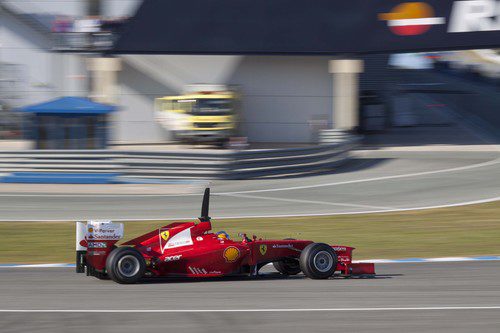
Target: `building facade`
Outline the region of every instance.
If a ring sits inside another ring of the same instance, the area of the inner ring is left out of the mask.
[[[111,117],[111,141],[119,143],[157,143],[171,140],[169,132],[157,123],[154,116],[154,99],[168,95],[178,95],[186,85],[199,83],[233,85],[238,86],[242,94],[241,127],[242,135],[252,142],[314,142],[317,126],[331,128],[334,124],[334,81],[329,70],[329,61],[333,58],[322,56],[204,56],[170,55],[122,55],[120,59],[120,70],[116,75],[115,100],[120,110]],[[53,52],[54,41],[46,18],[62,16],[79,17],[87,16],[90,4],[83,1],[62,1],[51,0],[31,1],[12,0],[0,2],[5,4],[0,12],[0,63],[14,65],[19,68],[19,78],[16,84],[17,97],[9,102],[13,108],[62,96],[91,96],[92,87],[91,72],[87,69],[88,58],[97,56],[89,53]],[[108,0],[97,3],[103,17],[121,17],[132,16],[140,4],[140,0]],[[39,24],[45,16],[45,25]]]

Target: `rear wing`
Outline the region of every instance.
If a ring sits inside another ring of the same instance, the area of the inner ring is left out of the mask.
[[[76,240],[75,244],[76,254],[76,273],[85,273],[85,269],[88,265],[87,260],[87,256],[100,251],[108,253],[110,252],[113,245],[119,240],[123,238],[124,232],[124,228],[123,223],[117,223],[107,220],[90,220],[86,222],[76,222]]]

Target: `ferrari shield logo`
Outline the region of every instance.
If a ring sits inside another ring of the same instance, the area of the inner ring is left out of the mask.
[[[263,244],[259,246],[259,248],[261,255],[265,255],[267,251],[267,245]]]
[[[167,243],[168,239],[169,241],[170,235],[169,230],[163,230],[160,227],[159,232],[159,240],[161,252],[163,253],[166,247]]]
[[[169,231],[167,230],[160,233],[161,238],[165,241],[167,241],[169,237]]]

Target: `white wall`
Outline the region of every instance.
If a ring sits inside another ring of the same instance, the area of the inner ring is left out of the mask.
[[[243,107],[244,129],[250,141],[259,142],[309,142],[313,138],[309,124],[312,118],[325,118],[332,122],[332,79],[328,71],[328,58],[324,57],[258,56],[250,56],[244,58],[229,80],[231,83],[240,85],[243,92]]]
[[[156,97],[178,94],[186,84],[205,83],[239,85],[243,95],[243,133],[253,142],[309,142],[312,138],[309,122],[312,118],[324,118],[332,122],[332,79],[328,71],[328,57],[234,56],[137,56],[123,56],[123,70],[118,74],[119,102],[121,109],[113,117],[113,140],[124,142],[161,142],[170,138],[167,132],[154,121],[153,102]],[[50,53],[47,37],[7,14],[0,12],[0,61],[23,65],[25,74],[25,92],[21,105],[45,101],[50,98],[67,95],[85,96],[87,92],[87,73],[83,57],[76,55]],[[85,13],[86,3],[81,0],[10,0],[25,12],[79,15]],[[133,15],[141,0],[104,0],[102,9],[105,16]]]
[[[117,129],[115,139],[122,142],[140,139],[144,142],[156,142],[166,138],[166,132],[160,129],[153,119],[153,98],[179,93],[185,84],[195,83],[238,84],[243,94],[243,110],[242,114],[244,134],[253,142],[309,142],[313,138],[309,124],[310,119],[321,117],[332,122],[332,80],[328,70],[328,57],[305,57],[251,56],[247,57],[231,56],[180,56],[137,55],[123,57],[125,66],[118,79],[121,92],[119,98],[121,110],[115,117]]]
[[[22,65],[22,98],[17,102],[18,106],[40,102],[56,97],[66,95],[74,95],[81,96],[86,94],[86,72],[83,58],[78,55],[50,53],[50,43],[47,36],[34,30],[14,17],[4,12],[0,12],[0,62]]]
[[[113,17],[128,16],[133,16],[138,7],[142,2],[142,0],[102,0],[101,11],[103,16]]]
[[[25,13],[49,14],[70,15],[79,16],[84,14],[86,10],[86,0],[5,0],[6,3],[9,4]]]
[[[328,72],[328,57],[264,56],[184,56],[139,55],[135,56],[123,56],[123,70],[118,74],[119,102],[121,109],[113,117],[113,140],[124,142],[161,142],[169,138],[169,133],[154,121],[153,102],[156,97],[179,94],[186,84],[205,83],[239,85],[243,94],[242,127],[243,133],[253,142],[309,142],[313,137],[309,123],[311,119],[325,119],[332,125],[332,77]],[[49,52],[50,44],[47,36],[36,31],[15,17],[0,11],[0,62],[19,64],[23,70],[23,94],[16,106],[31,104],[66,95],[83,96],[88,95],[88,77],[84,56]],[[62,14],[76,16],[84,16],[88,5],[85,0],[5,0],[22,12],[44,14]],[[379,89],[387,84],[386,57],[369,56],[365,66],[371,69],[361,76],[361,89]],[[102,0],[102,16],[115,17],[133,15],[143,0]]]
[[[122,70],[118,75],[118,94],[119,111],[112,116],[112,130],[111,141],[122,143],[148,143],[163,142],[169,139],[168,133],[154,119],[154,99],[168,94],[174,94],[175,92],[159,82],[128,64],[125,60],[122,64]]]

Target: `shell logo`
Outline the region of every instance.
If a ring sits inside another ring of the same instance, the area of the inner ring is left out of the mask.
[[[226,262],[231,263],[236,261],[240,256],[240,252],[238,248],[233,246],[230,246],[225,249],[223,253],[223,256],[226,261]]]
[[[439,25],[447,23],[444,17],[435,17],[434,9],[426,3],[422,2],[407,2],[398,5],[395,7],[388,13],[379,14],[379,20],[386,21],[389,28],[394,34],[402,36],[410,36],[419,35],[425,33],[434,25]]]

